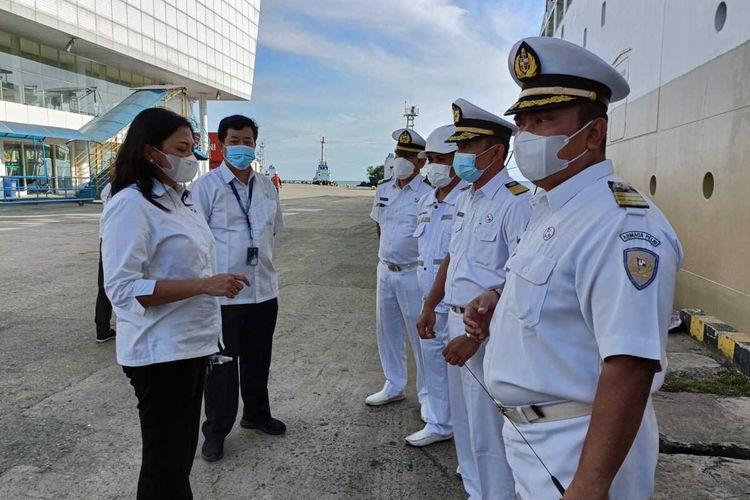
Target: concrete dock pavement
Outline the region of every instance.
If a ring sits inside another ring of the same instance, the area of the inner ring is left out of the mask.
[[[196,499],[288,499],[295,498],[412,499],[463,499],[451,441],[420,449],[406,447],[403,437],[422,427],[412,382],[406,401],[378,408],[364,406],[364,397],[380,388],[383,382],[375,340],[375,269],[377,242],[369,215],[373,191],[288,184],[280,191],[288,228],[277,237],[277,264],[280,274],[280,311],[270,383],[273,414],[288,423],[288,435],[273,437],[236,427],[227,439],[224,460],[210,465],[196,456],[191,479]],[[0,270],[3,282],[0,321],[0,498],[129,499],[135,496],[141,445],[135,395],[114,358],[114,343],[95,344],[93,319],[98,251],[97,234],[100,205],[51,205],[0,208]],[[750,462],[741,455],[750,449],[747,398],[681,393],[659,393],[654,399],[665,445],[658,467],[656,499],[750,498]],[[708,373],[721,368],[712,354],[685,334],[670,335],[671,371]]]

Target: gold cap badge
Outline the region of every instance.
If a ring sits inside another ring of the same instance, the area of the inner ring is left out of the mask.
[[[538,57],[532,48],[524,41],[519,47],[514,62],[514,72],[518,80],[532,79],[540,74],[540,66]]]
[[[452,106],[453,112],[453,117],[454,125],[457,125],[460,121],[462,117],[462,113],[460,107],[456,106],[458,105],[453,104]]]
[[[402,144],[411,144],[411,135],[407,132],[409,131],[403,131],[399,137],[399,138],[398,142]]]

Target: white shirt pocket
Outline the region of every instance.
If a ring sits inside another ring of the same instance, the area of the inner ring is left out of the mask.
[[[427,225],[427,224],[428,223],[424,222],[418,224],[416,229],[413,233],[413,237],[418,238],[422,236],[424,232]]]
[[[474,233],[477,241],[475,243],[475,251],[473,257],[478,264],[491,267],[498,267],[502,264],[497,261],[496,253],[497,244],[496,242],[499,234],[500,228],[499,224],[480,224],[475,228]]]
[[[521,321],[524,326],[532,327],[538,324],[540,320],[540,314],[548,291],[550,278],[557,261],[543,255],[528,253],[518,253],[508,260],[506,268],[509,273],[507,277],[508,283],[504,295],[511,313]]]

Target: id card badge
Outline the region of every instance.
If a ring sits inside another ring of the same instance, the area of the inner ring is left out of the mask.
[[[254,266],[258,265],[258,248],[256,247],[249,247],[247,250],[247,254],[246,263],[247,265]]]

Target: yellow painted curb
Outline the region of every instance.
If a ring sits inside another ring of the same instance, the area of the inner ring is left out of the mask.
[[[704,339],[704,325],[707,323],[718,323],[723,324],[724,322],[715,317],[707,315],[696,315],[691,317],[690,334],[696,339],[702,343]]]
[[[729,333],[723,333],[718,336],[718,348],[730,361],[734,361],[734,353],[735,347],[737,342],[750,343],[750,334],[741,332],[733,332]]]

